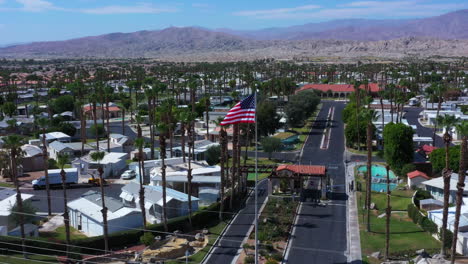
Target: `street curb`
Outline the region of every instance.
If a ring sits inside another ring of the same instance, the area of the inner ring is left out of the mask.
[[[223,229],[218,237],[214,242],[210,249],[200,263],[202,264],[206,263],[205,262],[212,253],[212,252],[219,241],[224,235],[224,234],[230,226],[233,220],[234,221],[237,217],[238,215],[240,210],[236,213],[235,217],[232,217],[227,224]],[[253,191],[252,189],[247,196],[245,197],[247,197],[244,202],[248,199]]]
[[[236,255],[231,263],[231,264],[235,264],[237,261],[240,255],[243,248],[243,244],[245,244],[253,230],[255,226],[255,219],[254,222],[249,229],[247,233],[247,234],[242,241],[241,246],[238,250],[236,254]],[[266,205],[267,201],[268,203],[269,196],[267,196],[264,202],[261,207],[260,206],[258,213],[260,217],[261,213]]]
[[[210,249],[200,263],[203,264],[205,264],[208,258],[212,253],[212,252],[216,246],[219,242],[219,240],[223,237],[225,233],[231,225],[232,222],[237,218],[239,214],[242,209],[241,209],[239,210],[238,210],[235,216],[229,220],[229,221],[213,244]],[[244,200],[243,203],[245,203],[254,191],[254,189],[251,189],[248,194]],[[258,182],[259,183],[265,179],[262,180]]]
[[[361,243],[359,229],[358,214],[357,216],[358,207],[356,201],[356,192],[354,191],[348,195],[348,210],[347,215],[348,221],[348,245],[349,243],[348,249],[349,253],[348,258],[348,262],[357,263],[362,263],[362,258]],[[354,162],[351,166],[347,166],[346,171],[346,178],[348,178],[348,170],[350,169],[354,172],[354,167],[358,164]],[[351,178],[354,178],[354,173],[353,173]]]
[[[288,259],[289,255],[289,254],[291,247],[290,247],[292,243],[292,238],[295,234],[297,224],[298,220],[299,212],[301,211],[302,207],[302,203],[301,201],[298,207],[297,207],[295,216],[293,222],[292,232],[289,235],[288,240],[286,245],[286,249],[284,253],[283,254],[283,259],[281,263],[283,264],[288,263],[287,257]]]

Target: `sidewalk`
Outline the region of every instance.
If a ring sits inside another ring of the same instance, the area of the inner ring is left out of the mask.
[[[354,190],[352,191],[348,191],[348,231],[349,249],[348,262],[353,264],[358,263],[362,263],[362,257],[360,241],[360,236],[358,218],[358,210],[356,200],[356,194]],[[354,168],[357,164],[353,162],[348,164],[346,168],[346,175],[348,183],[354,180]],[[354,182],[354,189],[356,185]]]

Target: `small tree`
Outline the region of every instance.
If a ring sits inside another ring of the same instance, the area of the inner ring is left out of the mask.
[[[19,210],[17,204],[14,205],[9,208],[11,215],[12,222],[13,222],[15,226],[19,225],[20,223],[19,215],[22,214],[23,216],[23,223],[31,223],[35,220],[36,216],[35,217],[36,212],[36,208],[33,206],[31,201],[27,200],[22,202],[23,209],[22,207],[22,212]]]
[[[212,146],[207,149],[205,153],[205,159],[207,163],[211,166],[219,163],[220,162],[221,152],[221,146],[219,145],[217,146]]]
[[[154,235],[150,232],[145,232],[140,238],[140,242],[147,246],[150,246],[154,241]]]
[[[261,140],[261,144],[264,151],[264,152],[268,153],[268,159],[271,159],[272,155],[273,152],[277,152],[281,150],[281,146],[282,144],[280,139],[279,138],[271,137],[266,137]]]
[[[390,123],[385,126],[383,135],[385,140],[385,144],[384,155],[385,159],[392,169],[399,175],[401,175],[401,169],[404,164],[410,163],[413,159],[413,129],[410,127],[401,123],[396,124]]]

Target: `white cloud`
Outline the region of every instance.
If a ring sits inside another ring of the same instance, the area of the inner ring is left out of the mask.
[[[468,8],[468,3],[460,4],[449,4],[429,3],[423,0],[415,0],[411,1],[358,1],[337,5],[336,8],[303,8],[309,6],[301,6],[293,8],[288,8],[268,10],[255,10],[235,12],[233,15],[250,17],[257,19],[334,19],[351,18],[374,17],[390,18],[395,17],[411,17],[418,16],[418,17],[438,15],[442,13],[464,8]]]
[[[132,13],[151,14],[160,13],[175,12],[178,10],[174,8],[162,7],[157,7],[147,3],[143,3],[132,6],[124,6],[116,5],[100,7],[88,9],[82,9],[81,12],[91,14],[128,14]]]
[[[258,17],[258,16],[262,17],[269,16],[286,15],[290,15],[295,13],[298,11],[302,11],[316,9],[320,8],[320,6],[316,5],[303,5],[305,6],[301,6],[290,8],[281,8],[277,9],[259,10],[249,10],[245,11],[235,12],[234,15],[241,16],[251,16]]]
[[[22,5],[21,9],[20,10],[28,12],[40,12],[50,10],[63,10],[63,8],[56,7],[53,3],[43,0],[17,0],[15,1]]]

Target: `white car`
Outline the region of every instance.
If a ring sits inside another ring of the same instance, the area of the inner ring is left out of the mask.
[[[136,172],[133,170],[127,170],[121,175],[121,179],[128,180],[133,178],[136,177]]]

